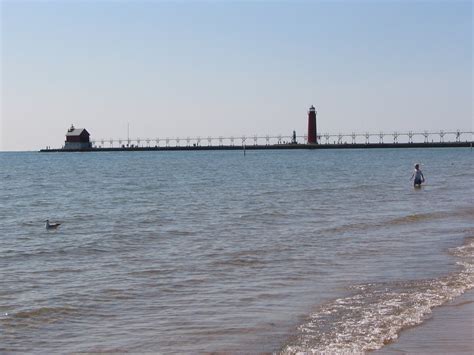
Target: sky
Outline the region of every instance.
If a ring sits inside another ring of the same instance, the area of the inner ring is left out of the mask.
[[[462,130],[473,131],[473,91],[472,84],[473,54],[473,5],[471,1],[408,1],[404,0],[358,1],[99,1],[42,1],[0,0],[1,90],[0,150],[37,150],[48,146],[60,148],[64,143],[65,133],[71,124],[89,130],[93,139],[126,138],[129,123],[131,137],[145,138],[274,135],[307,134],[307,109],[313,104],[318,112],[318,132],[325,133]]]

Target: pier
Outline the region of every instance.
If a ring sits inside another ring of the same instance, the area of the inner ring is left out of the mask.
[[[317,136],[317,143],[308,143],[308,137],[294,134],[289,136],[279,135],[274,136],[268,135],[261,135],[232,137],[215,137],[159,138],[152,139],[148,138],[122,139],[92,139],[90,148],[72,149],[42,149],[41,152],[60,152],[123,151],[180,151],[223,150],[238,150],[242,149],[255,150],[278,149],[356,149],[379,148],[430,148],[453,147],[473,147],[473,131],[458,131],[420,132],[367,133],[333,134],[322,134]]]
[[[228,137],[206,137],[168,138],[142,139],[138,138],[132,139],[105,139],[91,140],[92,146],[97,148],[128,147],[192,147],[239,146],[271,146],[291,143],[296,144],[308,144],[308,136],[286,135],[261,135],[245,136],[236,137],[232,136]],[[404,143],[435,143],[472,141],[473,132],[464,131],[456,130],[458,131],[420,132],[414,132],[370,133],[322,134],[317,136],[317,145],[328,145],[332,144],[339,145],[350,145],[378,143],[378,144],[389,143],[395,144]]]
[[[317,109],[312,105],[308,111],[308,127],[307,134],[298,136],[294,130],[291,135],[262,135],[256,134],[249,136],[244,135],[240,136],[196,137],[137,138],[131,139],[129,135],[129,124],[127,128],[127,139],[107,139],[103,138],[97,139],[91,139],[88,131],[83,128],[75,128],[73,124],[67,131],[65,145],[59,149],[42,149],[41,152],[58,152],[66,151],[70,152],[109,151],[177,151],[202,150],[275,149],[352,149],[375,148],[405,148],[446,147],[472,147],[474,132],[461,130],[419,131],[396,131],[389,133],[384,132],[372,133],[366,132],[362,133],[358,132],[330,134],[328,133],[318,134],[317,123]]]

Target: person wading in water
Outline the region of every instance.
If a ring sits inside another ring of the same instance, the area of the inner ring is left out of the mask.
[[[414,177],[414,187],[421,187],[421,184],[426,181],[425,180],[424,176],[419,166],[419,164],[415,164],[415,170],[412,175],[410,179],[411,181]]]

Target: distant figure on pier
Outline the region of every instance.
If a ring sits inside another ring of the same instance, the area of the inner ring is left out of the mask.
[[[291,144],[297,144],[296,135],[296,131],[293,131],[292,139]]]
[[[421,184],[425,182],[425,179],[423,174],[420,168],[419,164],[415,164],[415,169],[410,179],[411,181],[414,177],[414,187],[421,187]]]

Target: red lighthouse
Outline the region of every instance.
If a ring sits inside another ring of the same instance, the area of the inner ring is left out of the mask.
[[[316,116],[317,112],[314,107],[315,106],[311,106],[308,113],[308,144],[317,144],[317,135]]]

